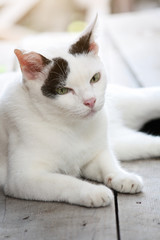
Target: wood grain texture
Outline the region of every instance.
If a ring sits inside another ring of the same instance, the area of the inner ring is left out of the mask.
[[[80,240],[80,239],[87,240],[93,239],[98,240],[109,240],[116,239],[116,234],[115,215],[114,204],[108,207],[95,209],[91,209],[78,206],[73,206],[68,204],[60,203],[43,202],[31,201],[27,201],[5,197],[1,192],[0,199],[0,212],[2,216],[0,219],[1,220],[0,229],[0,240],[5,239],[9,239],[16,240],[20,239],[31,240],[35,239],[42,240],[58,239],[63,240],[69,240],[73,239]]]
[[[105,26],[103,30],[104,33],[101,39],[100,40],[100,55],[103,62],[104,66],[105,67],[108,80],[108,83],[112,84],[116,84],[131,87],[138,87],[138,83],[136,81],[135,77],[130,70],[123,59],[119,51],[112,40],[110,35],[106,29]]]
[[[6,207],[5,202],[6,204],[6,199],[1,188],[0,189],[0,222],[2,223],[4,219],[5,215]]]
[[[106,27],[110,34],[114,43],[125,60],[129,67],[134,73],[138,82],[144,86],[155,86],[160,84],[160,43],[159,45],[160,39],[160,9],[155,9],[157,10],[152,10],[145,12],[134,13],[130,14],[116,15],[107,19],[105,23]]]
[[[126,67],[130,70],[141,87],[160,85],[160,69],[159,61],[160,57],[159,38],[160,27],[159,23],[160,17],[160,10],[148,11],[150,12],[129,14],[121,16],[116,16],[110,19],[106,24],[112,41],[123,60],[126,64]],[[139,173],[139,175],[143,176],[145,185],[143,193],[134,195],[122,194],[118,194],[118,205],[119,213],[118,211],[120,230],[121,239],[126,240],[132,240],[136,239],[141,240],[148,240],[152,239],[156,240],[160,239],[160,180],[159,176],[160,168],[160,161],[156,160],[142,160],[140,161],[135,161],[127,163],[123,163],[124,166],[131,171]]]
[[[143,240],[152,240],[150,239],[159,240],[160,238],[160,180],[159,176],[160,168],[160,160],[139,160],[141,161],[136,161],[125,163],[123,163],[123,166],[133,172],[135,172],[142,176],[144,180],[144,186],[143,193],[138,194],[134,195],[122,194],[118,194],[118,199],[119,217],[121,237],[124,240],[136,240],[134,239]]]
[[[31,201],[26,201],[5,197],[0,190],[0,240],[10,239],[13,240],[51,240],[49,239],[58,240],[76,240],[88,240],[92,239],[97,240],[116,240],[115,207],[113,202],[111,206],[105,208],[92,209],[60,203],[51,203]],[[138,86],[137,81],[142,86],[148,86],[159,85],[160,74],[159,59],[159,21],[158,23],[159,10],[154,12],[129,14],[108,18],[105,23],[106,29],[103,37],[101,54],[104,62],[109,80],[109,82],[134,87]],[[160,161],[156,160],[142,160],[121,164],[126,168],[143,176],[145,185],[143,193],[134,195],[124,194],[118,194],[118,215],[119,219],[121,240],[160,240],[160,180],[159,176],[160,168]]]

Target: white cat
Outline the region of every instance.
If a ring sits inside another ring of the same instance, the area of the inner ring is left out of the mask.
[[[141,191],[143,186],[142,179],[138,176],[122,169],[116,157],[122,160],[127,160],[160,155],[160,138],[153,137],[136,131],[148,120],[152,117],[160,116],[159,104],[160,100],[160,90],[154,89],[132,89],[108,87],[105,106],[106,75],[102,64],[98,56],[98,47],[94,39],[94,32],[95,20],[83,33],[77,41],[69,47],[55,51],[54,59],[49,59],[35,52],[25,53],[19,50],[14,50],[20,64],[24,80],[18,78],[7,85],[1,93],[0,100],[0,182],[4,189],[5,194],[18,198],[51,201],[63,201],[90,207],[108,206],[112,199],[112,192],[108,187],[120,192],[129,193],[136,193]],[[96,185],[80,179],[80,177],[100,182],[105,185]]]

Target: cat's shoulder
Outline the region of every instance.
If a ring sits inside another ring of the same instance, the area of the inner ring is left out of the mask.
[[[19,72],[9,72],[11,73],[6,73],[1,75],[0,78],[0,86],[1,92],[0,96],[2,96],[4,92],[9,91],[12,89],[13,89],[13,91],[18,88],[19,85],[20,87],[22,80],[21,82],[22,76],[23,75]]]
[[[6,107],[4,108],[8,108],[11,104],[13,106],[16,102],[20,102],[24,100],[24,93],[25,91],[23,87],[22,80],[22,76],[20,72],[16,72],[14,73],[8,73],[1,77],[0,80],[1,91],[0,92],[0,105]]]

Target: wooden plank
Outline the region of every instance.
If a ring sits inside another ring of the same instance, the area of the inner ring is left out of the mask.
[[[135,161],[131,162],[123,163],[123,166],[132,171],[137,173],[143,177],[145,186],[144,187],[143,193],[138,194],[134,195],[118,194],[118,201],[119,215],[121,238],[123,240],[136,240],[134,239],[143,240],[152,240],[150,239],[159,240],[160,238],[160,180],[159,176],[160,168],[160,160],[142,160],[140,161]]]
[[[134,75],[132,73],[128,68],[128,67],[124,61],[118,50],[115,45],[110,35],[110,34],[104,26],[103,33],[103,34],[99,41],[100,43],[100,55],[105,67],[107,76],[108,78],[108,83],[112,84],[116,84],[131,87],[138,87],[138,84],[136,80]]]
[[[29,240],[33,239],[44,240],[56,239],[65,240],[82,240],[89,240],[93,239],[98,240],[116,240],[115,212],[113,203],[111,206],[105,208],[91,209],[78,206],[69,205],[69,204],[45,202],[27,201],[16,199],[14,199],[7,197],[5,201],[3,194],[1,192],[0,199],[0,213],[2,214],[0,228],[0,240],[9,239],[15,240],[22,239]],[[6,201],[6,207],[4,207]],[[4,209],[6,210],[4,215]]]
[[[6,199],[3,193],[1,187],[0,190],[0,222],[3,222],[5,214],[5,209],[6,211],[5,207],[5,203],[7,203],[5,201]]]
[[[155,27],[157,23],[155,18],[149,17],[150,13],[146,15],[142,13],[143,22],[139,21],[142,17],[138,14],[118,16],[106,20],[108,25],[107,30],[112,42],[122,59],[128,69],[133,77],[131,81],[135,79],[140,82],[140,85],[147,86],[159,85],[160,69],[156,69],[157,63],[160,56],[159,46],[158,42],[159,36],[149,36],[152,31],[155,31]],[[120,234],[121,239],[126,240],[131,240],[135,239],[144,240],[148,240],[152,239],[156,240],[160,239],[160,200],[159,196],[160,192],[160,180],[159,178],[160,162],[149,160],[144,161],[137,161],[121,164],[130,170],[138,173],[144,177],[145,185],[144,192],[140,194],[134,195],[118,194],[118,207],[119,211],[117,212],[119,220]],[[145,37],[144,31],[147,31],[145,25],[148,21],[152,21],[148,28],[149,33]],[[148,20],[145,19],[147,15]],[[151,57],[151,59],[147,57]]]
[[[108,34],[110,35],[111,40],[129,71],[131,72],[135,79],[139,82],[141,86],[148,86],[159,85],[160,70],[159,66],[160,50],[158,42],[160,40],[158,34],[160,29],[158,23],[159,10],[152,12],[137,14],[128,14],[121,16],[117,16],[106,20]],[[130,170],[138,173],[144,177],[145,185],[143,193],[135,195],[118,194],[118,207],[119,211],[117,212],[119,220],[120,234],[121,239],[126,240],[131,240],[135,239],[142,240],[148,240],[152,239],[156,240],[160,239],[160,180],[159,178],[160,162],[155,160],[147,160],[143,161],[135,161],[121,164]]]
[[[112,16],[114,17],[107,18],[105,23],[110,34],[115,44],[126,61],[134,73],[140,83],[144,86],[148,86],[159,85],[160,79],[160,43],[159,45],[160,39],[160,23],[159,25],[160,19],[160,9],[155,9],[149,11],[137,13],[118,15]]]

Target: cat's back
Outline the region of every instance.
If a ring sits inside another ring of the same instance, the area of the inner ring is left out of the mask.
[[[3,136],[6,128],[7,129],[9,130],[12,123],[16,122],[16,118],[22,118],[23,113],[21,113],[22,107],[22,106],[26,106],[24,107],[27,108],[27,100],[26,96],[25,91],[23,88],[21,73],[14,73],[10,74],[6,74],[3,78],[1,76],[0,83],[2,86],[0,93],[0,135]],[[2,136],[1,139],[2,141]]]
[[[13,95],[17,95],[17,89],[20,88],[20,82],[21,74],[19,73],[9,73],[5,74],[2,74],[0,77],[0,166],[1,164],[0,172],[0,185],[5,183],[7,165],[6,167],[7,162],[6,159],[7,159],[8,145],[8,134],[9,124],[8,120],[7,113],[9,113],[11,108],[11,105],[14,106],[14,99]]]
[[[11,96],[12,95],[21,88],[21,73],[19,72],[13,72],[9,73],[3,74],[0,76],[0,106],[6,102]]]

